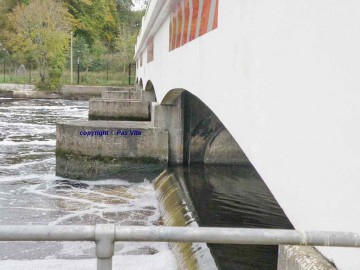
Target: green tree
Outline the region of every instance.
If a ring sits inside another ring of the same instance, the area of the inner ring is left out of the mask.
[[[100,39],[104,43],[105,43],[110,47],[116,37],[117,27],[116,0],[66,0],[69,10],[75,19],[76,31],[76,36],[82,36],[86,39],[87,43],[91,46],[96,40]]]
[[[9,14],[15,6],[22,3],[27,4],[29,0],[0,0],[0,41],[4,40],[4,33],[1,29],[5,29],[4,28],[6,24],[7,16],[8,12]]]
[[[7,18],[5,35],[7,47],[16,55],[21,56],[31,57],[36,63],[40,73],[40,81],[36,83],[39,89],[50,90],[54,90],[60,88],[60,80],[66,60],[66,54],[68,49],[71,26],[71,16],[64,5],[58,1],[52,0],[31,0],[29,4],[21,4],[15,7],[12,12],[8,14]]]
[[[123,73],[125,73],[127,64],[132,63],[135,51],[134,50],[136,41],[141,25],[142,16],[144,15],[144,11],[140,11],[124,10],[119,13],[120,18],[119,19],[118,35],[115,42],[116,58],[122,64]]]

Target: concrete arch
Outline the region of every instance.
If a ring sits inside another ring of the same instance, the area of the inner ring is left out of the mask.
[[[197,97],[184,89],[173,89],[166,94],[161,103],[161,105],[171,108],[167,114],[172,115],[172,119],[177,119],[174,123],[178,123],[176,129],[177,131],[181,130],[183,132],[182,145],[183,149],[182,154],[184,164],[202,163],[203,164],[251,164],[241,148],[212,110]]]
[[[148,80],[145,87],[143,94],[143,97],[144,101],[155,102],[157,101],[156,96],[155,89],[153,83],[149,80]]]

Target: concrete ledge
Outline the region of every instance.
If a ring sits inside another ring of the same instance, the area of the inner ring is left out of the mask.
[[[89,103],[89,120],[104,120],[139,121],[151,121],[150,108],[150,103],[137,100],[123,100],[101,99],[92,99]]]
[[[64,98],[71,99],[75,99],[88,100],[92,98],[102,97],[102,92],[107,91],[129,91],[134,89],[134,87],[122,87],[94,86],[72,85],[64,85],[60,91],[60,93]]]
[[[102,98],[107,99],[114,99],[123,100],[127,99],[136,100],[141,100],[142,98],[142,94],[141,92],[133,91],[104,91],[102,94]]]
[[[57,139],[56,148],[56,174],[60,176],[76,179],[102,179],[110,177],[118,177],[122,173],[126,174],[133,171],[136,167],[136,172],[147,171],[157,174],[161,172],[166,166],[168,158],[168,133],[166,130],[152,127],[148,122],[126,122],[104,121],[78,121],[58,124],[56,134]]]
[[[305,270],[309,269],[330,270],[336,270],[337,268],[331,263],[318,251],[314,247],[300,246],[279,246],[278,270]]]
[[[4,90],[21,91],[30,91],[35,90],[35,86],[34,85],[24,84],[19,84],[5,83],[1,83],[0,86],[0,90]]]
[[[62,96],[55,92],[37,91],[14,91],[13,96],[13,98],[22,99],[60,99],[61,97]]]
[[[13,91],[5,90],[0,90],[0,98],[13,98]]]

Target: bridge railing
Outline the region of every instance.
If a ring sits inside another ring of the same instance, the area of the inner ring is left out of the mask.
[[[219,228],[199,227],[154,227],[132,226],[117,226],[113,224],[99,224],[95,226],[60,225],[56,226],[36,225],[12,225],[0,226],[0,241],[91,241],[96,242],[97,270],[108,270],[112,269],[112,258],[114,254],[114,242],[119,241],[154,242],[199,242],[225,244],[270,245],[297,245],[320,246],[347,247],[360,247],[360,234],[349,232],[328,232],[318,231],[308,232],[292,230],[272,229]]]

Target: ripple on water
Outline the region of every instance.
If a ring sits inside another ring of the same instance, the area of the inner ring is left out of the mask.
[[[152,184],[146,180],[132,183],[119,179],[112,179],[93,182],[87,181],[76,181],[55,176],[55,126],[56,122],[78,119],[86,119],[88,112],[88,102],[57,100],[30,100],[11,102],[0,104],[0,224],[49,224],[56,225],[79,224],[114,223],[124,225],[155,225],[159,224],[160,215],[158,209],[158,205]],[[58,268],[55,260],[62,259],[85,259],[94,258],[94,244],[86,242],[24,242],[20,243],[12,242],[0,242],[0,260],[11,260],[0,262],[0,269],[22,269],[26,265],[26,269],[48,269],[45,263],[33,259],[48,259],[54,269],[68,269],[66,262],[61,261]],[[162,243],[117,243],[115,249],[115,255],[121,255],[125,268],[132,269],[137,265],[139,269],[145,269],[141,265],[132,262],[135,255],[155,266],[153,269],[176,269],[175,260],[169,252],[167,245]],[[76,269],[92,269],[91,260],[85,260]],[[33,260],[22,263],[15,260]]]

